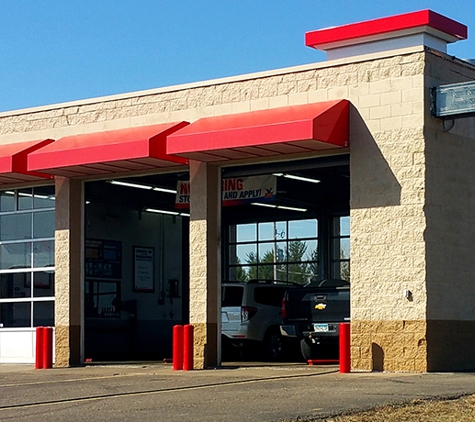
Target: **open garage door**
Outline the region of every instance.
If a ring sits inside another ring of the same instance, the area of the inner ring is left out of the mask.
[[[280,309],[284,292],[296,285],[303,285],[313,280],[329,278],[350,280],[349,181],[349,155],[339,155],[333,157],[227,168],[223,170],[223,197],[243,197],[242,201],[227,205],[224,199],[222,210],[223,232],[223,244],[222,335],[224,360],[249,359],[281,360],[290,358],[299,359],[298,344],[285,344],[280,336],[279,326],[282,322]],[[270,196],[261,195],[267,190],[274,190]],[[259,187],[259,183],[268,184]]]
[[[117,178],[85,183],[85,266],[84,283],[85,297],[85,357],[94,361],[125,360],[160,360],[171,357],[172,336],[172,325],[186,323],[188,318],[188,215],[175,210],[176,187],[179,180],[188,178],[188,172],[179,172],[152,176]]]

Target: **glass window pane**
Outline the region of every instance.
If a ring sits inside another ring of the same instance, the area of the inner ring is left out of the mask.
[[[254,290],[254,300],[255,302],[269,306],[281,307],[283,298],[285,294],[286,288],[284,287],[276,287],[274,288],[256,287]]]
[[[345,239],[341,239],[340,243],[341,251],[341,258],[346,259],[350,259],[350,239],[348,238],[343,238]]]
[[[31,239],[31,216],[30,212],[25,214],[18,214],[4,215],[0,216],[0,240],[4,241],[13,240]]]
[[[287,264],[278,264],[274,266],[274,275],[273,279],[280,281],[288,281],[288,268]]]
[[[15,209],[15,199],[14,192],[12,191],[4,191],[0,192],[0,212],[14,211]]]
[[[258,268],[258,276],[257,278],[261,280],[275,280],[275,279],[279,280],[279,274],[277,270],[277,267],[273,265],[259,265]]]
[[[50,266],[54,266],[54,241],[42,241],[38,242],[33,242],[33,267],[36,268],[46,267]]]
[[[350,281],[350,262],[348,261],[339,261],[332,263],[332,277]]]
[[[259,239],[260,241],[267,240],[274,240],[275,232],[274,223],[270,222],[265,222],[267,223],[260,223],[258,227],[259,233]]]
[[[254,224],[243,224],[237,225],[236,230],[236,241],[238,242],[255,241],[257,240],[257,225],[253,223]]]
[[[55,211],[46,211],[44,212],[37,212],[33,214],[33,238],[53,238],[55,229]]]
[[[258,279],[258,269],[257,265],[253,265],[248,267],[247,268],[247,276],[248,280],[246,281],[254,280]]]
[[[46,302],[33,302],[33,326],[54,326],[54,301],[48,301]]]
[[[231,266],[230,268],[229,266],[228,279],[225,281],[234,281],[245,282],[249,280],[250,267],[246,266]]]
[[[222,307],[238,306],[242,306],[242,301],[244,290],[244,286],[223,286],[222,291]]]
[[[271,263],[275,262],[274,259],[274,242],[270,243],[265,243],[259,244],[259,262],[262,263]]]
[[[2,274],[0,277],[0,296],[2,299],[7,298],[14,298],[31,297],[31,273],[16,273],[14,274]]]
[[[307,265],[307,272],[309,277],[308,280],[309,281],[312,279],[318,279],[319,277],[319,267],[318,262],[309,262]]]
[[[51,271],[47,272],[36,272],[32,273],[34,290],[33,293],[34,297],[54,297],[54,273]]]
[[[350,281],[350,261],[343,261],[345,262],[341,262],[341,267],[340,265],[341,270],[340,271],[340,275],[341,279],[345,280]]]
[[[243,245],[231,245],[229,248],[230,252],[229,258],[230,264],[236,264],[257,263],[257,248],[256,244],[245,244]]]
[[[316,238],[318,235],[318,221],[315,219],[309,219],[307,220],[301,220],[289,221],[289,239],[296,239],[309,238],[311,237]]]
[[[22,189],[18,190],[18,209],[21,210],[27,210],[32,209],[33,205],[33,193],[31,188],[26,188],[28,189]]]
[[[341,217],[340,220],[340,234],[343,236],[350,236],[350,217],[348,216],[344,217]]]
[[[296,240],[296,241],[289,242],[288,262],[295,262],[313,260],[318,260],[318,245],[317,240]]]
[[[31,245],[30,241],[25,243],[18,243],[12,244],[0,245],[0,269],[31,268]]]
[[[274,230],[275,240],[283,240],[287,239],[287,224],[284,220],[280,222],[276,222],[272,224],[274,224]]]
[[[350,257],[350,239],[348,238],[343,238],[339,239],[334,239],[333,244],[333,259],[337,260],[344,259],[349,259]]]
[[[265,263],[282,262],[286,260],[287,256],[286,243],[284,242],[268,242],[259,244],[259,263]]]
[[[344,217],[335,217],[333,220],[333,235],[334,237],[343,236],[350,236],[350,219],[349,215]]]
[[[20,303],[0,303],[0,327],[31,327],[31,302],[22,302]]]
[[[55,186],[45,186],[43,187],[38,187],[34,188],[33,206],[35,209],[46,208],[50,208],[55,206]]]
[[[289,280],[291,282],[300,284],[304,284],[308,282],[312,275],[309,271],[309,264],[305,263],[298,264],[288,264]]]

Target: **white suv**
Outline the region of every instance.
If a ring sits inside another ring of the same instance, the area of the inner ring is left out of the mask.
[[[249,351],[260,351],[260,357],[266,360],[280,360],[283,356],[283,340],[281,336],[279,327],[282,323],[282,313],[281,308],[282,300],[286,291],[294,287],[292,284],[287,284],[271,281],[262,281],[255,280],[245,283],[235,283],[227,282],[222,284],[222,324],[221,324],[224,354],[226,360],[229,350],[239,351],[241,355]]]

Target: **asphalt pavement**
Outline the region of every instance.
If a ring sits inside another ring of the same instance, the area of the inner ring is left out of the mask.
[[[298,419],[304,421],[319,416],[332,415],[351,410],[361,410],[381,405],[407,402],[416,399],[457,396],[475,393],[475,373],[432,373],[428,374],[358,373],[340,374],[338,365],[308,365],[291,363],[268,365],[260,363],[231,363],[217,369],[190,371],[173,371],[171,364],[153,363],[98,364],[77,368],[35,370],[32,365],[0,365],[0,420],[43,421],[150,421],[193,422],[210,421],[231,422],[278,421]]]

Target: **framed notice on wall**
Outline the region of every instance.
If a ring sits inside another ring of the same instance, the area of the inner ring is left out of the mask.
[[[134,247],[133,255],[134,259],[134,291],[139,292],[154,292],[154,248],[150,247]]]

